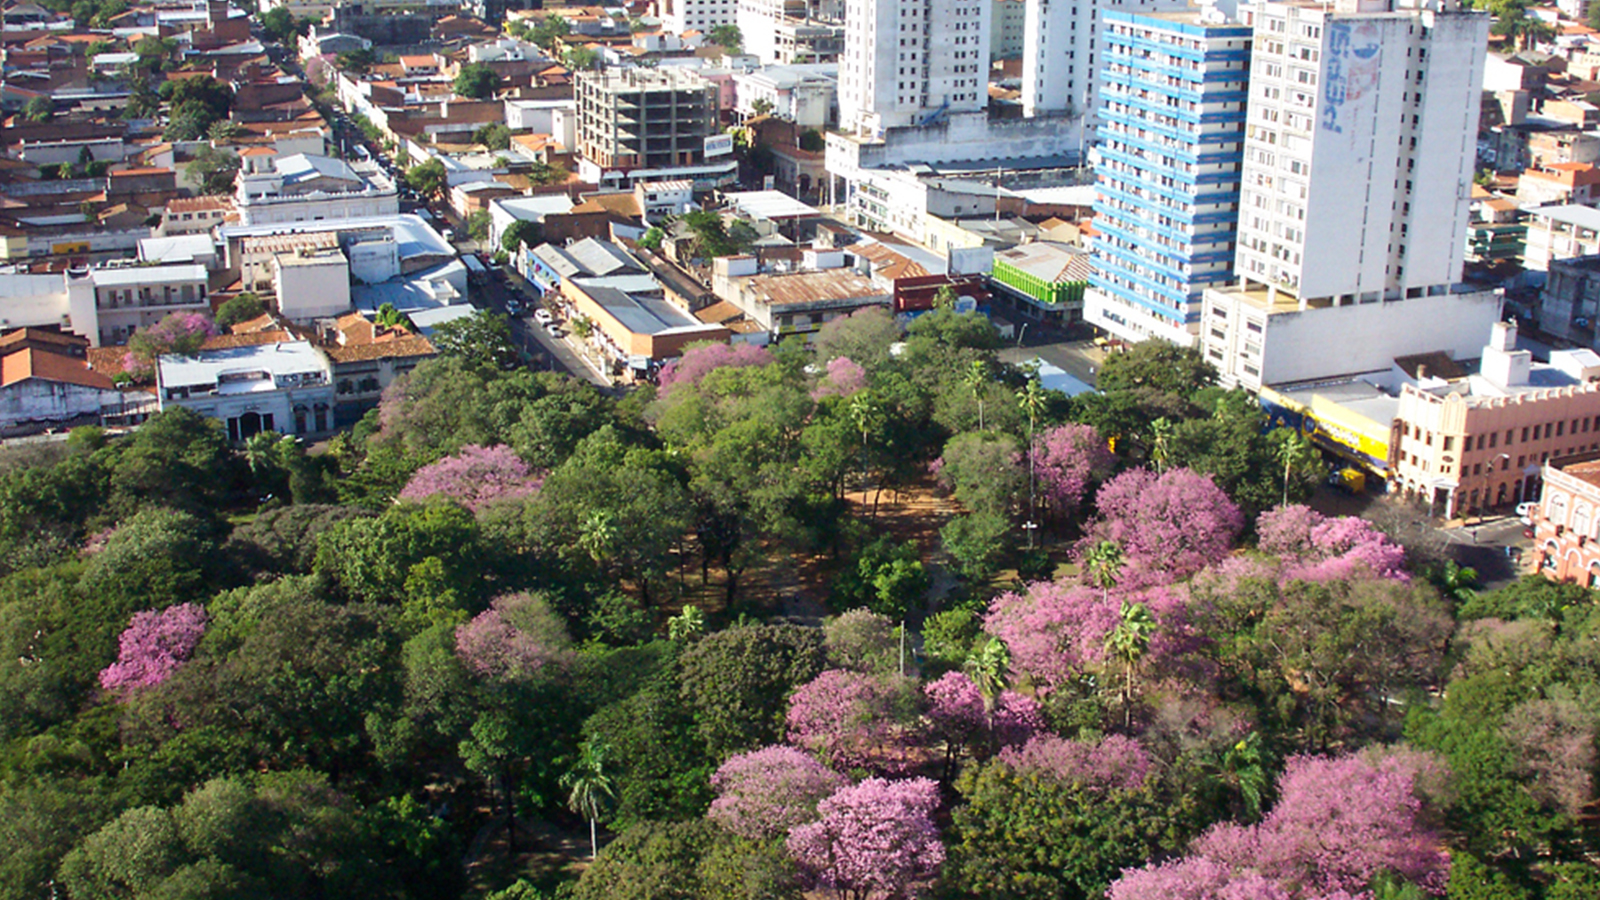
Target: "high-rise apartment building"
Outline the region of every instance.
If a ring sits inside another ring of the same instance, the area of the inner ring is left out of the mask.
[[[1137,340],[1154,337],[1192,346],[1204,288],[1232,281],[1252,30],[1246,25],[1225,22],[1219,14],[1194,11],[1135,13],[1104,10],[1100,46],[1100,154],[1092,250],[1095,268],[1085,303],[1085,319],[1120,337]]]
[[[1394,356],[1427,351],[1474,353],[1475,340],[1498,316],[1498,299],[1461,286],[1488,23],[1486,14],[1462,9],[1457,0],[1336,0],[1332,3],[1270,2],[1241,7],[1241,16],[1255,28],[1239,214],[1236,287],[1206,291],[1200,333],[1206,354],[1220,369],[1224,383],[1253,388],[1292,379],[1316,378],[1386,367]]]
[[[663,30],[678,35],[691,30],[707,33],[717,25],[736,24],[736,0],[663,0],[661,17]]]
[[[1132,12],[1185,9],[1188,0],[1025,0],[1022,84],[1022,103],[1025,116],[1069,113],[1086,117],[1091,123],[1100,106],[1096,95],[1099,87],[1097,64],[1101,58],[1099,43],[1104,13],[1109,11]]]
[[[578,73],[575,90],[578,113],[579,174],[586,182],[628,186],[639,180],[691,179],[704,189],[732,182],[737,175],[737,163],[731,156],[731,144],[725,136],[718,136],[717,87],[695,72],[677,67],[651,68],[635,67]]]
[[[1256,34],[1243,190],[1238,269],[1246,279],[1280,285],[1301,297],[1356,302],[1390,299],[1458,281],[1462,271],[1488,25],[1486,15],[1462,10],[1454,0],[1404,8],[1389,0],[1343,0],[1335,4],[1268,3],[1251,6]]]
[[[862,134],[876,134],[893,127],[931,122],[946,114],[986,110],[992,12],[990,0],[928,0],[922,3],[901,3],[896,0],[847,0],[845,10],[845,50],[840,62],[840,128]]]

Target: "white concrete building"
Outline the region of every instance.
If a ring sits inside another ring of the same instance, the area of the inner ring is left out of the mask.
[[[633,191],[644,221],[649,224],[658,224],[668,215],[679,215],[699,208],[693,202],[693,183],[687,180],[636,182]]]
[[[1499,314],[1499,295],[1460,286],[1464,258],[1488,17],[1447,2],[1429,2],[1425,8],[1400,8],[1391,0],[1343,0],[1329,7],[1270,2],[1240,9],[1254,34],[1235,268],[1239,286],[1206,290],[1200,326],[1201,345],[1226,384],[1250,387],[1352,373],[1382,367],[1386,358],[1429,351],[1467,352]]]
[[[716,26],[736,24],[736,0],[663,0],[660,7],[660,14],[663,29],[674,34],[682,34],[689,31],[697,31],[707,34]]]
[[[1022,103],[1025,116],[1065,114],[1075,117],[1086,116],[1091,128],[1098,106],[1098,45],[1101,26],[1101,11],[1145,12],[1188,7],[1186,0],[1025,0],[1023,58]]]
[[[1600,254],[1600,210],[1584,206],[1564,205],[1537,208],[1528,211],[1524,258],[1524,267],[1530,273],[1540,273],[1529,280],[1540,282],[1551,263],[1557,260]]]
[[[1026,0],[991,0],[992,6],[990,54],[992,59],[1017,59],[1023,56],[1026,43]]]
[[[795,122],[799,126],[809,128],[824,128],[837,119],[839,107],[838,64],[817,64],[788,66],[772,65],[751,72],[734,74],[733,79],[737,96],[736,111],[745,116],[755,115],[757,101],[764,101],[769,107],[769,114]]]
[[[201,352],[196,356],[163,355],[156,364],[158,403],[162,410],[179,405],[225,423],[230,441],[239,442],[265,430],[303,436],[324,433],[334,428],[334,396],[330,362],[322,352],[308,342],[300,341]]]
[[[273,160],[270,169],[264,166],[258,171],[241,171],[236,182],[235,204],[242,225],[253,225],[395,215],[399,210],[398,191],[392,181],[376,163],[347,163],[336,158],[306,154],[295,154]]]
[[[1471,358],[1482,346],[1482,335],[1500,319],[1502,297],[1497,291],[1465,289],[1397,301],[1339,305],[1301,305],[1294,297],[1256,285],[1244,290],[1206,290],[1200,324],[1202,343],[1208,361],[1218,368],[1223,384],[1258,392],[1263,385],[1280,385],[1385,369],[1395,357],[1441,350],[1456,359]]]
[[[840,127],[861,134],[879,134],[887,128],[928,123],[950,114],[986,110],[992,9],[990,0],[932,0],[924,4],[903,4],[890,0],[847,0],[845,16],[845,50],[840,62]]]
[[[89,339],[93,346],[123,344],[138,329],[153,326],[172,313],[196,312],[211,315],[207,291],[209,275],[205,266],[198,264],[122,266],[69,271],[65,275],[67,300],[73,331]]]
[[[276,275],[274,280],[279,312],[286,318],[297,323],[308,323],[315,319],[336,317],[351,310],[350,263],[339,248],[319,249],[305,248],[295,252],[278,254],[275,261]]]
[[[1271,2],[1251,7],[1255,31],[1237,266],[1240,276],[1312,299],[1337,298],[1340,303],[1371,302],[1418,295],[1460,279],[1465,249],[1488,16],[1439,2],[1426,9],[1395,8],[1392,0],[1345,0],[1330,8]]]

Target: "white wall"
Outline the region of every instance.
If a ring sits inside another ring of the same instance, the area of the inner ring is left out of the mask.
[[[1264,316],[1260,308],[1221,291],[1206,291],[1201,324],[1201,342],[1208,359],[1220,368],[1223,385],[1259,390],[1262,384],[1275,385],[1388,369],[1395,357],[1440,350],[1458,359],[1479,357],[1483,347],[1483,337],[1500,319],[1501,297],[1493,291],[1420,297],[1402,301],[1355,304]],[[1261,344],[1259,377],[1244,371],[1241,352],[1247,340]],[[1263,323],[1263,333],[1249,332],[1247,322]],[[1228,337],[1215,338],[1212,328],[1221,328]],[[1221,351],[1221,361],[1212,354],[1213,348]],[[1217,307],[1229,314],[1225,317],[1216,315]]]
[[[277,267],[275,286],[280,312],[292,321],[307,322],[314,319],[336,317],[352,310],[348,265],[341,255],[320,260],[318,265],[283,265],[281,257]]]

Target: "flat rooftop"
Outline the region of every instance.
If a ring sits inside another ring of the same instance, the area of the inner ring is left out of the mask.
[[[628,294],[614,288],[584,284],[583,291],[629,331],[635,334],[656,335],[682,330],[696,330],[714,327],[700,321],[665,300]]]
[[[219,393],[251,393],[276,389],[272,379],[300,374],[326,374],[328,367],[327,358],[308,341],[293,341],[206,351],[194,356],[164,355],[157,358],[158,380],[162,388],[217,384]],[[229,376],[238,377],[238,381],[225,384]],[[264,376],[260,378],[248,377],[257,374]]]

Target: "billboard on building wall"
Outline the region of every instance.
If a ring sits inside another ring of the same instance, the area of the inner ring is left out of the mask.
[[[1326,133],[1343,135],[1346,147],[1354,151],[1366,145],[1362,119],[1370,115],[1369,109],[1375,101],[1379,83],[1380,31],[1372,22],[1337,20],[1330,24],[1319,118],[1320,127]]]
[[[731,154],[733,150],[733,139],[731,135],[725,134],[717,134],[704,137],[704,154],[707,158]]]

